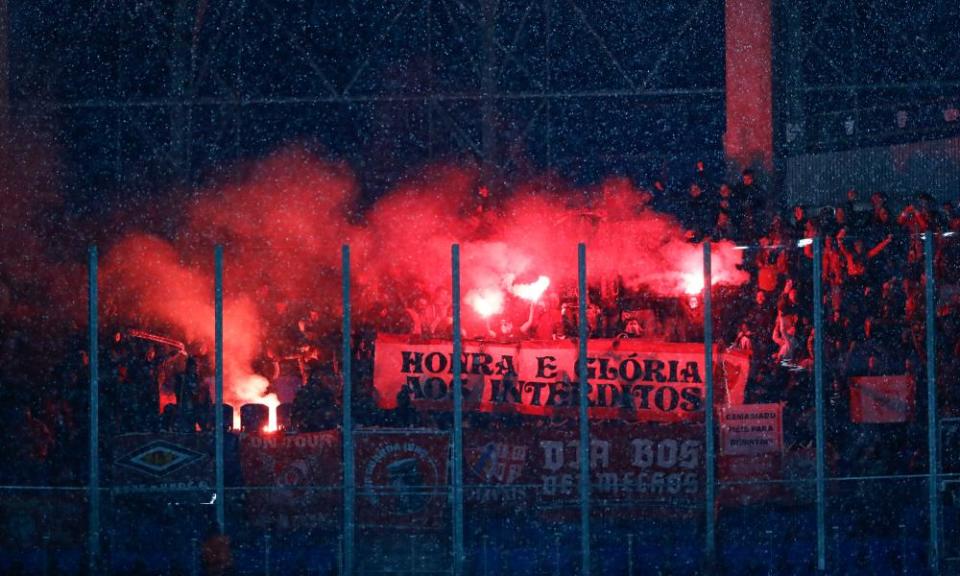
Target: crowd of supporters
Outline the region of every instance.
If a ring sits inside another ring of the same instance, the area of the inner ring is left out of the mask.
[[[693,239],[731,240],[744,248],[744,269],[750,273],[750,282],[727,292],[727,298],[716,312],[715,329],[725,346],[751,352],[751,367],[746,402],[782,402],[785,406],[785,434],[800,441],[812,439],[814,339],[814,238],[819,238],[823,250],[820,271],[823,353],[822,364],[828,404],[828,434],[838,473],[861,474],[882,469],[889,473],[919,471],[925,464],[921,452],[925,450],[927,373],[925,237],[931,234],[932,264],[936,285],[934,311],[938,405],[941,416],[957,416],[956,357],[960,349],[957,282],[960,271],[960,243],[953,237],[960,229],[960,215],[955,204],[938,204],[928,194],[915,194],[896,207],[881,191],[863,195],[851,188],[831,206],[793,206],[781,213],[772,204],[747,170],[737,184],[713,183],[702,174],[689,184],[686,201],[677,208]],[[901,407],[905,423],[873,425],[854,422],[850,379],[862,376],[906,376],[917,386]]]
[[[751,369],[745,397],[747,402],[784,402],[788,435],[801,441],[810,436],[812,407],[814,236],[822,240],[823,363],[832,427],[838,445],[854,445],[863,428],[850,428],[848,379],[853,376],[908,375],[918,384],[909,410],[914,423],[924,411],[924,385],[926,373],[924,235],[932,232],[938,305],[935,312],[941,408],[951,416],[960,403],[954,390],[958,367],[950,360],[959,353],[956,277],[960,271],[960,242],[950,237],[960,229],[960,215],[952,204],[937,205],[929,195],[917,194],[896,207],[883,193],[848,190],[834,206],[793,206],[781,212],[748,169],[735,184],[711,180],[700,162],[690,183],[676,190],[656,181],[642,198],[657,210],[673,214],[683,224],[690,242],[732,241],[741,247],[748,283],[715,287],[714,335],[722,346],[751,353]],[[3,425],[5,438],[17,438],[6,458],[19,465],[2,467],[11,481],[70,482],[83,476],[89,401],[89,361],[83,336],[58,346],[65,350],[57,363],[23,332],[5,335],[0,359],[5,395]],[[103,436],[128,432],[163,431],[208,431],[213,428],[212,361],[209,344],[144,339],[107,314],[110,339],[100,346],[100,408]],[[262,348],[252,367],[288,407],[283,424],[292,429],[316,430],[336,427],[340,411],[340,336],[332,313],[307,304],[268,298],[258,302],[268,323]],[[420,414],[401,392],[396,411],[377,410],[373,382],[373,350],[378,332],[407,334],[421,338],[451,337],[450,292],[440,290],[383,304],[360,317],[353,338],[354,413],[359,424],[391,426],[449,425],[447,414]],[[698,341],[702,336],[702,310],[686,298],[662,298],[627,290],[615,279],[602,279],[590,289],[589,317],[591,337],[649,338],[671,341]],[[576,338],[578,332],[576,294],[559,288],[548,291],[538,303],[517,305],[514,317],[496,317],[466,337],[508,340]],[[905,446],[914,446],[915,423],[888,429]],[[487,425],[488,416],[474,415],[468,425]],[[891,458],[908,469],[915,455]],[[548,419],[527,425],[556,425]]]

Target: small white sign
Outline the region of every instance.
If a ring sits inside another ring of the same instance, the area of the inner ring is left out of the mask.
[[[752,404],[724,407],[721,411],[721,450],[723,455],[757,455],[779,453],[783,447],[782,405],[778,403],[769,404]]]

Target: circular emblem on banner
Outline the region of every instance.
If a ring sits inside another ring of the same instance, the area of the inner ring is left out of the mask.
[[[311,477],[311,470],[308,462],[301,459],[292,462],[281,468],[277,476],[277,484],[284,487],[308,485]]]
[[[363,481],[365,496],[369,503],[377,507],[378,513],[389,515],[409,515],[424,511],[432,499],[441,494],[440,477],[438,464],[427,448],[413,442],[398,442],[380,445],[367,462],[364,471]]]

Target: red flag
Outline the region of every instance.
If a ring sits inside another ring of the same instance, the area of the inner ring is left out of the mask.
[[[850,399],[851,421],[855,423],[900,423],[910,421],[913,417],[915,406],[915,383],[911,375],[898,375],[896,376],[863,376],[850,378]]]

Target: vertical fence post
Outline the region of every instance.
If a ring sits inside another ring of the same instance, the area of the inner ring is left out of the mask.
[[[579,352],[578,356],[579,406],[579,487],[581,526],[581,574],[589,576],[591,563],[590,554],[590,486],[589,455],[590,451],[587,386],[587,359],[588,337],[587,300],[586,245],[581,242],[578,246],[579,292]]]
[[[224,457],[223,389],[223,252],[223,245],[215,245],[215,363],[216,367],[215,376],[215,472],[216,494],[216,519],[219,533],[223,534],[225,530]]]
[[[51,566],[50,549],[50,534],[44,534],[42,538],[42,572],[43,576],[48,576],[53,573],[59,572],[59,565],[55,559],[53,562],[57,567],[55,571]]]
[[[561,556],[560,535],[557,531],[554,534],[554,569],[553,576],[560,576],[561,570]]]
[[[825,484],[825,428],[824,405],[822,301],[822,239],[817,235],[813,240],[813,291],[814,325],[814,371],[815,417],[816,469],[816,514],[817,536],[817,571],[824,572],[826,568],[825,509],[826,505]]]
[[[200,548],[198,538],[195,537],[191,538],[190,576],[199,576],[200,572]]]
[[[271,567],[271,535],[268,531],[268,533],[264,534],[264,576],[271,576],[272,572]]]
[[[909,555],[909,550],[907,530],[907,525],[901,522],[898,525],[900,549],[900,574],[905,575],[909,573],[908,567],[909,563],[908,559]]]
[[[345,575],[344,566],[343,541],[342,533],[338,538],[336,552],[336,564],[337,570],[336,574],[341,575]]]
[[[483,576],[489,576],[489,537],[487,534],[483,534],[482,539],[482,572]]]
[[[409,535],[409,564],[408,571],[410,575],[416,574],[417,570],[416,553],[416,540],[414,535]]]
[[[460,248],[457,243],[451,246],[452,279],[453,335],[453,451],[452,458],[453,480],[453,576],[461,576],[463,569],[464,558],[463,493],[463,441],[462,428],[463,424],[462,405],[461,360],[462,348],[460,294]]]
[[[352,357],[351,344],[350,249],[346,244],[342,248],[342,312],[343,316],[342,333],[342,369],[343,387],[342,410],[343,420],[342,424],[343,444],[343,494],[344,506],[343,529],[343,575],[352,576],[354,569],[354,506],[355,500],[354,463],[354,448],[352,430],[352,388],[351,366]]]
[[[936,321],[936,304],[934,271],[933,267],[934,247],[932,231],[924,233],[925,279],[926,345],[928,452],[929,546],[929,566],[931,574],[939,574],[939,475],[939,459],[936,379],[936,344],[935,339]]]
[[[89,431],[88,528],[88,562],[91,575],[99,572],[100,541],[100,497],[99,474],[99,370],[98,309],[98,258],[96,246],[90,246],[88,253],[88,292],[89,366]]]
[[[833,557],[838,565],[840,563],[841,555],[841,543],[840,526],[835,524],[832,527]]]
[[[715,456],[714,403],[713,353],[712,291],[711,243],[707,241],[703,244],[704,343],[705,365],[705,448],[706,454],[705,469],[705,551],[707,571],[712,573],[715,556],[716,541],[715,530],[716,515],[715,500]]]

